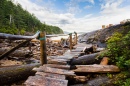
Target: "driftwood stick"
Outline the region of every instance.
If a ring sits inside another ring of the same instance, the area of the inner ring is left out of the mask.
[[[36,31],[38,32],[34,35],[32,36],[26,36],[18,35],[14,35],[10,34],[0,33],[0,39],[7,39],[18,40],[23,39],[30,40],[35,38],[39,36],[40,31]]]
[[[0,56],[0,60],[4,58],[6,56],[7,56],[14,51],[23,45],[30,41],[31,40],[26,40],[28,41],[25,41],[21,43],[15,47],[9,50]]]

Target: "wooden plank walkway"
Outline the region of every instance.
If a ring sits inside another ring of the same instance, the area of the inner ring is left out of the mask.
[[[33,70],[37,71],[35,75],[36,76],[31,76],[26,80],[25,85],[30,86],[34,85],[39,86],[68,86],[68,79],[67,81],[65,77],[70,76],[76,76],[73,71],[69,70],[71,68],[69,67],[71,66],[67,65],[67,61],[68,61],[74,57],[80,54],[84,49],[87,45],[85,44],[80,43],[75,46],[76,48],[71,51],[68,51],[63,54],[63,56],[53,56],[48,58],[50,58],[48,62],[48,64],[46,64],[42,66],[41,66],[38,68],[34,68]]]

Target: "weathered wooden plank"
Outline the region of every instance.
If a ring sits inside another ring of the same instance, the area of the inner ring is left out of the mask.
[[[36,75],[40,75],[45,77],[49,77],[52,78],[65,80],[65,75],[61,75],[52,73],[38,72],[36,72]]]
[[[50,64],[57,64],[66,65],[67,63],[67,61],[63,59],[50,59],[50,61],[49,59],[47,63]]]
[[[69,57],[64,55],[62,56],[49,56],[49,58],[54,59],[63,59],[67,61],[69,60]]]
[[[67,86],[68,82],[67,80],[64,80],[52,78],[40,76],[31,76],[26,80],[25,85],[28,86]]]
[[[69,70],[70,68],[70,66],[68,65],[63,65],[51,64],[46,64],[42,65],[45,67],[49,67],[56,68]]]
[[[73,75],[71,76],[75,75],[73,71],[61,69],[48,67],[40,66],[39,68],[35,68],[33,69],[34,71],[43,72],[52,73],[64,75]]]
[[[120,70],[117,66],[111,65],[76,65],[77,69],[73,70],[75,72],[86,72],[99,73],[109,73],[116,72],[120,72]]]

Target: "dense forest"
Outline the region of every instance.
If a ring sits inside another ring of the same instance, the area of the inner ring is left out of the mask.
[[[28,11],[23,9],[21,5],[17,3],[18,4],[14,4],[12,0],[0,0],[0,32],[5,33],[16,34],[20,34],[24,35],[27,32],[33,33],[37,31],[38,30],[42,31],[46,31],[47,34],[57,34],[61,33],[59,34],[63,33],[63,30],[56,26],[46,25],[45,23],[41,23],[40,20],[38,20],[34,14],[30,14]]]

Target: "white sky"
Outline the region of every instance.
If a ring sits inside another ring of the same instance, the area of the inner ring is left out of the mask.
[[[129,7],[130,0],[67,0],[65,1],[69,1],[63,4],[69,7],[63,8],[59,8],[61,7],[56,8],[57,3],[55,3],[53,2],[60,1],[61,3],[61,0],[14,0],[16,4],[16,2],[21,4],[23,8],[27,10],[31,13],[35,14],[35,15],[41,22],[45,22],[47,24],[57,26],[64,30],[62,31],[75,32],[73,31],[80,32],[89,32],[94,30],[101,29],[102,25],[115,24],[119,24],[120,22],[121,21],[125,19],[130,19],[130,5]],[[90,3],[83,8],[83,1],[85,4],[85,1],[88,2]],[[93,11],[88,13],[84,11],[91,11],[91,10]],[[46,3],[45,2],[44,4],[45,1],[49,1]],[[66,10],[64,13],[63,10]],[[44,3],[43,6],[42,4],[43,2]],[[80,15],[84,13],[84,15]],[[81,3],[82,1],[82,5]],[[97,9],[96,7],[97,5]],[[95,10],[94,8],[95,6]],[[78,17],[79,16],[81,17]]]

